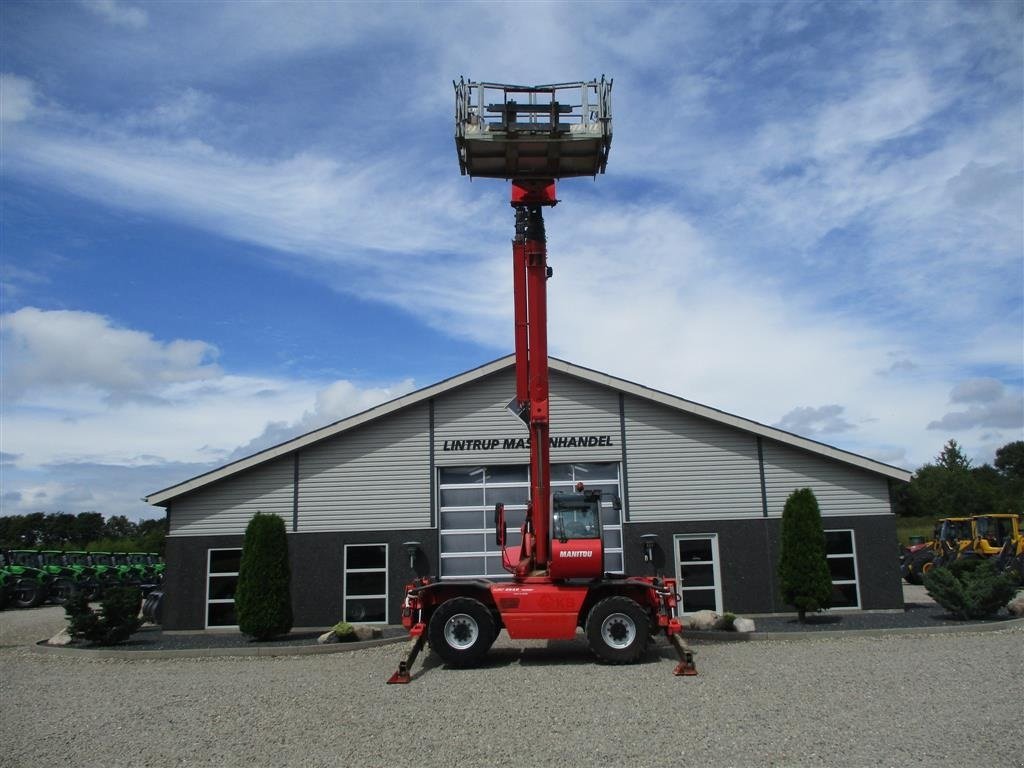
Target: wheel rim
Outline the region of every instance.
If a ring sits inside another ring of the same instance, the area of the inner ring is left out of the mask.
[[[445,624],[444,629],[445,641],[450,647],[461,650],[467,649],[474,645],[479,635],[479,628],[475,618],[465,613],[454,614]]]
[[[612,648],[621,649],[627,648],[634,642],[637,632],[636,625],[631,617],[623,613],[614,613],[605,618],[601,625],[601,636],[605,643]]]

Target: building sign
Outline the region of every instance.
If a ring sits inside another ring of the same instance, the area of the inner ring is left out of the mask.
[[[457,451],[481,451],[524,450],[530,448],[530,437],[525,437],[512,438],[470,439],[462,440],[458,439],[444,440],[442,450],[446,452]],[[612,435],[583,435],[579,436],[549,436],[549,443],[551,448],[585,448],[608,447],[613,446]]]

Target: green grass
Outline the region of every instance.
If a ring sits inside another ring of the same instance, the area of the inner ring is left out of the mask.
[[[906,546],[911,536],[924,536],[926,540],[930,539],[935,523],[935,519],[930,517],[896,517],[896,526],[897,536],[901,546]]]

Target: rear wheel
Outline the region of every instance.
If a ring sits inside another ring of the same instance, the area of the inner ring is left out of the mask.
[[[477,665],[485,655],[496,637],[495,625],[489,609],[480,602],[471,598],[452,598],[443,603],[434,611],[428,626],[428,637],[431,647],[447,665],[455,667],[467,667]]]
[[[58,577],[50,584],[50,599],[55,603],[59,605],[65,605],[69,599],[73,596],[77,588],[73,580],[67,577]]]
[[[14,605],[20,608],[29,608],[37,606],[43,601],[45,594],[44,586],[37,580],[29,578],[20,578],[15,583],[12,601]]]
[[[622,596],[613,596],[600,601],[591,610],[586,623],[586,633],[590,649],[601,660],[614,664],[624,664],[636,662],[643,654],[646,649],[649,638],[650,619],[645,611],[632,599]]]

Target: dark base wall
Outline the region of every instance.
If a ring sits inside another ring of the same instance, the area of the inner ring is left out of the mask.
[[[793,608],[782,603],[778,590],[777,569],[781,523],[780,518],[760,518],[747,520],[715,520],[660,523],[624,523],[624,545],[627,573],[652,574],[652,564],[642,562],[640,535],[653,532],[659,536],[654,565],[659,573],[675,576],[673,536],[677,534],[718,534],[723,609],[738,614],[794,612]],[[826,529],[852,529],[854,532],[861,610],[900,609],[904,607],[895,521],[893,516],[826,517],[823,522]]]
[[[420,541],[416,564],[420,574],[436,573],[437,551],[437,532],[433,530],[411,530],[405,531],[325,533],[288,533],[294,627],[330,627],[343,618],[344,562],[344,545],[349,544],[388,544],[388,622],[394,624],[400,623],[400,608],[405,585],[415,578],[403,542]],[[209,549],[242,547],[242,536],[208,536],[204,537],[167,537],[166,545],[165,603],[163,609],[164,628],[170,630],[204,629],[205,625],[208,555]]]
[[[654,565],[658,572],[674,576],[673,534],[718,534],[718,540],[724,609],[739,614],[793,612],[778,596],[776,570],[781,522],[777,517],[746,520],[715,520],[662,523],[624,523],[624,546],[627,572],[641,575],[652,574],[652,564],[642,562],[640,535],[653,532],[659,536]],[[405,585],[415,578],[403,542],[420,541],[415,570],[420,576],[438,574],[438,534],[436,529],[379,532],[289,533],[294,623],[295,627],[330,627],[343,617],[344,544],[388,543],[388,622],[398,624]],[[886,516],[827,517],[825,528],[854,530],[861,608],[866,610],[903,609],[902,585],[898,568],[898,551],[894,517]],[[242,547],[242,536],[215,536],[207,537],[168,537],[166,551],[164,627],[171,630],[203,629],[205,625],[208,549]]]

